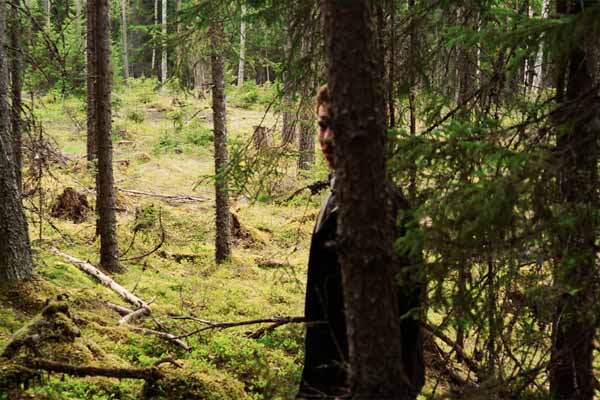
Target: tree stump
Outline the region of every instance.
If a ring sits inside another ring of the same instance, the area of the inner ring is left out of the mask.
[[[272,146],[273,141],[272,136],[272,131],[263,126],[254,126],[253,140],[256,150],[261,150]]]
[[[76,223],[82,222],[86,217],[88,212],[91,208],[85,195],[77,192],[72,187],[67,187],[57,199],[51,210],[51,217],[69,219]]]

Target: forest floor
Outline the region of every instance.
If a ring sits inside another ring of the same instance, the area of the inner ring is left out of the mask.
[[[154,81],[132,80],[129,86],[113,93],[114,172],[117,189],[119,250],[129,249],[123,258],[137,257],[154,249],[164,235],[164,243],[152,255],[122,262],[127,271],[111,277],[150,305],[152,315],[133,322],[135,326],[180,335],[207,325],[184,316],[216,322],[232,322],[286,316],[302,316],[309,241],[313,225],[323,194],[313,196],[304,192],[287,202],[281,201],[298,189],[326,176],[327,171],[319,155],[316,169],[307,178],[297,179],[294,158],[278,160],[279,180],[253,184],[268,187],[254,197],[240,193],[232,200],[232,209],[241,225],[234,235],[233,257],[225,265],[214,264],[214,188],[210,177],[214,173],[210,102],[169,90],[157,91]],[[38,278],[30,284],[0,294],[0,349],[50,301],[59,298],[66,303],[80,334],[72,343],[50,343],[40,349],[42,357],[71,364],[144,369],[169,356],[180,366],[165,362],[158,368],[181,378],[170,387],[161,388],[171,394],[165,398],[191,398],[193,393],[204,399],[291,399],[296,392],[302,366],[303,324],[285,324],[262,335],[251,335],[270,324],[256,324],[224,329],[210,329],[183,339],[189,351],[154,334],[148,334],[117,322],[122,317],[106,305],[112,303],[131,308],[120,296],[64,258],[53,253],[51,247],[97,266],[99,242],[95,237],[95,213],[90,208],[81,221],[74,222],[50,215],[58,197],[68,186],[85,195],[92,209],[95,201],[93,173],[85,163],[85,104],[82,99],[47,96],[35,100],[34,116],[42,127],[47,150],[44,157],[35,157],[31,145],[26,154],[30,161],[24,174],[24,192],[31,193],[25,198]],[[54,373],[11,395],[0,393],[0,398],[72,399],[139,399],[143,380],[90,377],[83,378]],[[265,93],[232,92],[227,106],[230,147],[244,148],[251,140],[253,128],[261,123],[277,132],[281,122],[262,105],[249,104]],[[174,200],[151,194],[184,196]],[[47,163],[42,169],[36,164],[41,158]],[[44,212],[40,228],[40,203]]]

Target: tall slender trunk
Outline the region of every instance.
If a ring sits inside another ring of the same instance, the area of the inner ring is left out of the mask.
[[[225,261],[231,254],[231,221],[229,199],[227,180],[225,175],[228,159],[227,150],[226,107],[224,91],[224,61],[223,46],[224,34],[222,21],[212,22],[209,34],[211,43],[212,81],[212,99],[214,130],[215,183],[216,207],[216,220],[215,257],[217,264]]]
[[[593,81],[591,54],[586,57],[583,40],[573,44],[561,70],[566,72],[566,92],[560,99],[564,108],[558,119],[559,124],[557,142],[557,153],[561,158],[558,182],[565,214],[563,220],[573,221],[557,231],[557,241],[560,245],[558,261],[554,272],[555,286],[562,291],[553,323],[552,348],[550,371],[550,391],[553,399],[567,399],[590,400],[594,397],[594,375],[592,361],[595,334],[598,321],[596,300],[598,295],[597,280],[592,278],[597,272],[596,253],[596,234],[598,227],[597,209],[598,205],[597,175],[600,108],[596,99],[597,92],[589,91]],[[564,0],[557,3],[557,13],[576,14],[582,12],[583,4],[578,0]],[[559,82],[565,81],[561,76]]]
[[[400,319],[394,283],[394,262],[392,238],[393,224],[386,183],[385,140],[386,123],[385,112],[385,92],[383,85],[384,66],[376,62],[376,49],[370,0],[322,0],[320,4],[328,61],[328,80],[332,101],[330,108],[336,144],[336,194],[338,202],[338,222],[336,246],[341,266],[349,349],[350,370],[349,375],[352,399],[411,399],[402,360]]]
[[[28,234],[27,223],[23,209],[16,175],[13,145],[13,138],[10,132],[10,117],[8,103],[8,79],[5,48],[5,17],[6,13],[5,2],[0,2],[0,239],[0,282],[12,282],[31,278],[33,274],[33,265]]]
[[[22,69],[21,64],[22,53],[21,42],[22,30],[21,19],[19,15],[20,4],[20,0],[13,0],[13,5],[11,8],[11,21],[10,42],[12,47],[10,68],[11,84],[11,123],[13,138],[14,165],[17,184],[20,193],[22,187],[22,121],[21,117],[22,109]]]
[[[153,38],[152,52],[151,65],[151,69],[152,73],[154,73],[156,66],[156,45],[155,38],[156,40],[156,35],[154,35]],[[156,30],[158,26],[158,0],[154,0],[154,27],[153,32],[156,32]]]
[[[241,8],[240,38],[239,61],[238,69],[237,86],[240,87],[243,85],[244,81],[245,53],[246,41],[246,23],[245,19],[246,15],[246,5],[242,3]]]
[[[544,42],[542,41],[537,51],[535,59],[534,74],[533,78],[532,85],[533,90],[540,91],[543,87],[543,81],[544,48]],[[543,0],[542,5],[542,18],[547,20],[549,9],[549,0]]]
[[[98,215],[97,230],[100,235],[100,265],[109,272],[119,272],[124,271],[118,260],[118,246],[116,230],[116,216],[114,183],[112,158],[111,119],[111,81],[109,19],[109,5],[108,0],[95,0],[95,53],[96,57],[95,104],[96,136],[98,167],[96,178],[97,196],[96,206]]]
[[[302,92],[302,96],[300,102],[300,113],[298,139],[299,158],[298,159],[298,172],[306,171],[314,164],[315,156],[315,134],[314,121],[313,92],[314,88],[311,80],[303,83]],[[311,38],[309,32],[305,32],[302,39],[301,48],[302,57],[306,57],[309,54]]]
[[[96,122],[95,91],[95,82],[97,74],[96,70],[95,29],[95,4],[96,0],[87,0],[86,5],[86,83],[87,89],[86,100],[87,122],[87,130],[86,153],[88,161],[95,161],[97,156],[96,135],[96,131],[95,126]]]
[[[127,0],[121,0],[121,17],[122,15],[121,24],[122,43],[123,61],[123,68],[125,83],[127,84],[129,77],[128,47],[127,32]]]
[[[182,29],[180,20],[181,20],[180,16],[181,8],[181,0],[176,0],[176,34],[177,38],[176,53],[176,70],[180,70],[181,68],[182,57],[183,51],[183,47],[180,43]]]
[[[161,60],[161,82],[164,86],[167,80],[167,36],[166,38],[167,32],[167,0],[162,0],[162,29],[161,27],[162,35],[161,46],[162,50],[161,55],[162,53]]]
[[[290,73],[292,54],[292,40],[289,26],[289,22],[286,21],[284,28],[286,39],[284,52],[288,65],[283,75],[284,87],[283,112],[282,143],[284,146],[294,142],[296,134],[296,122],[295,113],[293,109],[292,90],[292,83],[290,77]]]

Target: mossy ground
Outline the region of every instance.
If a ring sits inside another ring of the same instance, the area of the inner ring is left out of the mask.
[[[156,193],[189,195],[206,199],[196,203],[180,203],[122,192],[117,193],[119,242],[121,251],[129,246],[135,225],[139,228],[136,239],[127,256],[132,257],[150,250],[160,239],[159,212],[166,238],[161,250],[145,258],[123,263],[128,271],[113,278],[147,302],[154,298],[151,314],[173,334],[182,334],[200,326],[195,322],[171,318],[178,316],[193,316],[215,321],[236,321],[283,315],[302,315],[307,251],[312,222],[303,220],[303,215],[316,213],[320,198],[305,198],[290,205],[277,205],[270,201],[251,204],[243,198],[233,200],[232,205],[240,221],[256,240],[246,243],[236,242],[231,259],[221,266],[214,263],[214,190],[210,179],[200,179],[214,173],[210,103],[179,93],[155,90],[155,81],[132,80],[129,87],[113,93],[113,135],[116,183],[118,187]],[[113,292],[63,259],[49,252],[48,245],[94,264],[98,261],[98,240],[93,241],[95,221],[93,213],[78,224],[45,216],[54,226],[44,223],[40,242],[39,216],[29,212],[30,235],[34,245],[37,279],[32,283],[0,296],[0,345],[42,309],[45,300],[64,294],[71,312],[76,316],[81,333],[73,345],[56,346],[45,357],[77,364],[123,367],[146,367],[167,356],[179,360],[184,369],[167,368],[178,389],[171,393],[154,391],[171,399],[184,386],[189,374],[202,375],[206,399],[283,399],[292,397],[297,386],[301,367],[303,329],[301,325],[283,326],[258,339],[247,338],[245,333],[259,329],[260,325],[205,332],[185,339],[193,351],[188,352],[155,336],[142,334],[116,324],[120,316],[105,306],[106,301],[130,307]],[[52,162],[43,179],[44,208],[48,209],[58,194],[68,185],[86,194],[93,205],[93,174],[85,162],[85,108],[82,99],[46,96],[35,101],[35,117],[44,129],[44,134],[70,160],[65,164]],[[134,399],[140,397],[143,381],[100,378],[77,378],[52,373],[23,392],[36,398],[59,399]],[[254,127],[260,123],[273,126],[276,121],[273,115],[259,111],[228,107],[229,134],[232,141],[249,141]],[[27,165],[24,182],[32,185],[38,171],[34,165]],[[157,329],[151,318],[137,324],[148,328]],[[24,202],[39,205],[39,197],[35,195]],[[165,254],[190,254],[194,257],[174,258]],[[145,223],[135,219],[137,215],[150,215]],[[275,261],[276,267],[265,267],[265,260]]]
[[[198,323],[172,317],[191,316],[216,321],[239,321],[273,316],[302,315],[310,234],[322,197],[302,195],[285,204],[263,195],[260,202],[251,202],[242,196],[233,199],[232,206],[241,223],[255,240],[237,240],[230,261],[220,265],[214,263],[214,189],[208,176],[214,173],[210,102],[172,91],[158,91],[154,80],[131,80],[129,86],[113,92],[113,135],[116,185],[120,188],[165,194],[192,195],[206,200],[192,203],[181,203],[123,192],[117,192],[118,232],[121,252],[128,247],[137,228],[136,239],[125,258],[143,254],[154,247],[161,237],[160,219],[165,233],[165,241],[160,250],[147,257],[123,263],[127,271],[114,277],[119,283],[146,301],[152,300],[152,315],[171,333],[179,335],[199,327]],[[106,367],[147,367],[166,357],[176,359],[184,368],[162,367],[168,370],[168,386],[153,387],[152,394],[166,398],[203,398],[215,400],[230,399],[288,399],[294,396],[301,373],[304,329],[302,325],[285,325],[257,339],[248,338],[246,334],[262,327],[258,325],[222,330],[210,330],[186,339],[190,352],[153,335],[146,335],[117,324],[119,316],[105,305],[110,302],[129,307],[118,295],[49,250],[50,244],[75,257],[97,264],[99,241],[94,239],[95,217],[92,213],[79,224],[49,217],[48,211],[40,231],[39,214],[28,211],[30,234],[34,246],[37,276],[34,281],[4,290],[0,295],[0,347],[43,308],[46,301],[61,295],[75,319],[82,335],[73,343],[54,346],[44,357],[80,365],[94,365]],[[82,99],[73,98],[61,99],[48,95],[35,100],[34,114],[47,139],[69,160],[65,163],[52,162],[43,175],[43,208],[49,210],[54,199],[68,186],[85,193],[93,206],[93,171],[85,163],[85,105]],[[138,399],[145,382],[129,379],[79,378],[58,374],[45,374],[23,391],[23,398],[54,399]],[[250,141],[254,126],[260,123],[272,127],[281,122],[272,114],[263,112],[265,88],[251,87],[240,92],[228,91],[234,105],[228,108],[229,138],[234,144]],[[281,160],[289,193],[311,181],[296,179],[294,159]],[[28,163],[24,176],[26,188],[34,184],[40,169]],[[40,205],[38,193],[24,201],[30,210]],[[327,172],[319,156],[314,177],[324,177]],[[148,318],[136,324],[156,330],[155,322]]]

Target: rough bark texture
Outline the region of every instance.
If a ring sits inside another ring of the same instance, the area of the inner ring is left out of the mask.
[[[285,90],[283,104],[283,116],[282,139],[282,145],[290,144],[294,142],[296,134],[296,125],[295,114],[293,108],[292,90],[291,86],[290,72],[285,70],[283,77]],[[292,39],[288,21],[284,27],[285,37],[286,35],[285,56],[289,61],[292,56]]]
[[[219,263],[227,259],[231,254],[231,220],[227,182],[224,172],[226,168],[228,159],[227,150],[226,111],[224,88],[223,21],[214,21],[209,32],[211,42],[212,86],[212,99],[214,131],[215,183],[216,207],[216,228],[215,259]]]
[[[95,91],[96,69],[95,40],[95,0],[87,0],[86,5],[86,69],[87,77],[86,81],[87,89],[87,100],[86,104],[87,114],[87,160],[92,161],[96,159],[96,142],[95,119]]]
[[[237,86],[240,87],[243,85],[244,79],[245,55],[246,37],[246,23],[245,19],[246,13],[246,8],[245,4],[241,4],[241,13],[240,36],[240,40],[239,61],[237,82]]]
[[[11,112],[11,124],[13,139],[14,164],[17,186],[20,192],[22,188],[22,124],[21,120],[22,104],[22,73],[21,64],[22,50],[20,45],[22,32],[21,20],[19,16],[20,0],[13,0],[13,5],[11,8],[11,21],[10,40],[12,49],[10,66],[11,84],[11,97],[12,101]]]
[[[339,221],[336,246],[341,263],[349,347],[350,375],[350,387],[354,399],[400,399],[411,398],[402,362],[401,335],[399,313],[395,300],[392,265],[393,260],[391,207],[385,181],[385,98],[382,84],[383,68],[376,60],[371,3],[367,0],[349,2],[342,0],[321,0],[320,4],[329,65],[328,72],[332,101],[330,112],[336,141],[336,193],[339,203]]]
[[[162,0],[162,25],[161,29],[162,33],[161,42],[162,53],[161,58],[161,83],[164,85],[167,79],[167,46],[166,42],[167,28],[167,0]]]
[[[128,48],[127,33],[127,0],[121,0],[121,32],[122,36],[123,68],[125,83],[127,83],[129,76]]]
[[[300,115],[298,129],[298,148],[299,152],[298,167],[298,171],[308,170],[314,163],[315,159],[315,131],[314,116],[315,112],[314,108],[313,95],[314,88],[310,82],[304,82],[302,90],[302,96],[300,102]],[[307,57],[310,52],[310,37],[307,30],[302,39],[301,48],[302,56]]]
[[[100,263],[108,272],[121,272],[122,268],[118,261],[118,248],[116,227],[115,193],[112,160],[111,118],[111,80],[108,0],[95,0],[95,47],[96,63],[95,108],[95,122],[97,147],[98,169],[96,177],[97,195],[96,207],[98,215],[97,226],[100,237]]]
[[[4,44],[5,32],[5,3],[0,1],[0,282],[8,282],[31,278],[33,272],[33,267],[26,220],[22,206],[15,168],[14,154],[10,129],[10,115],[7,101],[8,93],[6,56]]]
[[[585,55],[583,43],[575,43],[566,61],[566,94],[563,100],[564,111],[561,116],[560,124],[567,124],[567,132],[560,134],[557,139],[557,153],[561,158],[558,180],[565,213],[564,220],[573,221],[558,231],[557,242],[560,246],[559,259],[555,271],[555,285],[562,291],[553,325],[553,334],[550,373],[550,387],[552,399],[567,399],[590,400],[594,397],[594,377],[592,365],[594,338],[598,321],[596,299],[598,294],[596,274],[596,250],[595,241],[598,224],[596,212],[598,206],[597,179],[597,140],[600,129],[600,111],[595,92],[590,90],[593,80],[589,60]],[[581,4],[578,0],[566,1],[568,13],[575,14],[581,12]]]

